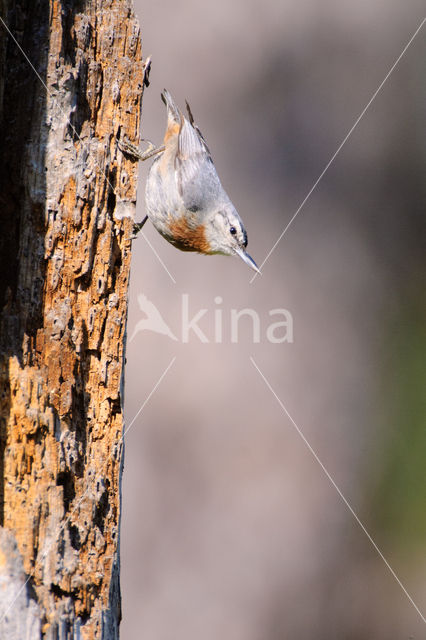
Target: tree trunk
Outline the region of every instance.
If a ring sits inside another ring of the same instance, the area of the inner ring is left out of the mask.
[[[126,160],[116,146],[120,135],[138,140],[143,76],[139,31],[130,0],[0,0],[0,14],[32,63],[35,71],[0,23],[0,516],[0,617],[0,639],[117,639],[120,618],[119,553],[120,486],[123,457],[123,375],[128,288],[137,173],[137,165]]]

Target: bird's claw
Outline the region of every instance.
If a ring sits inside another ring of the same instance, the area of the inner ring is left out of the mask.
[[[146,142],[148,145],[146,149],[142,150],[137,146],[130,142],[126,136],[123,139],[118,141],[118,146],[123,153],[138,161],[143,161],[148,159],[160,152],[164,151],[164,146],[157,148],[155,146],[151,141],[147,140],[142,140],[142,142]]]
[[[132,240],[136,238],[138,234],[141,230],[146,222],[148,218],[148,216],[144,216],[146,217],[139,223],[134,223],[132,233],[133,233],[132,238]]]

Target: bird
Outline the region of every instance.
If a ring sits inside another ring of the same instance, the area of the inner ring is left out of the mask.
[[[170,93],[164,88],[161,97],[167,109],[167,123],[163,145],[156,148],[151,142],[144,152],[125,138],[118,143],[121,151],[137,160],[143,161],[155,157],[149,170],[145,189],[146,215],[142,222],[135,225],[134,232],[139,232],[148,218],[160,234],[179,250],[211,255],[217,254],[238,256],[256,272],[260,272],[254,260],[247,252],[247,233],[240,217],[221,183],[204,137],[195,122],[188,102],[186,102],[187,116],[178,108]]]

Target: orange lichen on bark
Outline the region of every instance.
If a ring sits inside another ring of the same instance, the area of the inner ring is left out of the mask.
[[[78,618],[81,637],[87,640],[99,639],[105,621],[118,628],[119,616],[118,553],[123,420],[122,391],[126,318],[137,166],[123,159],[116,142],[121,130],[138,137],[143,73],[138,25],[128,0],[111,0],[104,9],[96,0],[89,0],[80,11],[58,0],[50,0],[48,48],[44,62],[48,95],[40,84],[36,89],[41,97],[28,102],[31,144],[24,179],[31,187],[22,190],[20,249],[16,290],[6,293],[6,301],[0,314],[0,376],[1,514],[1,524],[14,534],[43,616],[44,634],[66,621],[71,629]],[[73,48],[75,57],[63,54]]]

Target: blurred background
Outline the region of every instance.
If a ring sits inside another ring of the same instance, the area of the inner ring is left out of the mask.
[[[425,624],[368,539],[249,358],[254,360],[422,612],[426,612],[426,305],[425,294],[426,114],[426,31],[423,27],[371,106],[256,278],[240,259],[179,253],[147,223],[143,231],[170,274],[141,236],[134,242],[129,314],[126,383],[127,432],[123,486],[122,551],[123,639],[188,640],[283,640],[425,638]],[[165,109],[159,94],[165,86],[183,108],[186,97],[209,145],[221,180],[249,230],[249,252],[260,265],[424,17],[424,2],[380,0],[306,0],[135,2],[141,25],[144,56],[152,55],[151,85],[144,93],[142,136],[161,144],[165,126]],[[293,342],[271,343],[266,332],[272,321],[269,310],[286,308],[293,319]],[[157,308],[176,339],[136,326],[146,316],[137,299],[142,295]],[[241,319],[237,343],[231,341],[231,310],[253,309],[260,320],[260,342],[254,342],[250,318]],[[182,306],[187,299],[189,317],[207,309],[198,323],[208,342],[190,332],[188,343],[182,340]],[[144,217],[144,185],[148,166],[140,166],[138,220]],[[173,358],[174,362],[134,420]],[[214,338],[221,313],[222,340]]]

